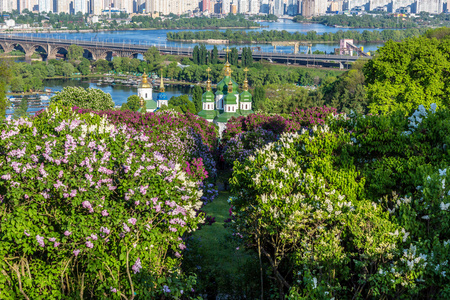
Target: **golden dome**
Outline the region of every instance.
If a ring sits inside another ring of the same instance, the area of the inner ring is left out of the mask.
[[[141,88],[152,88],[152,87],[148,82],[147,78],[149,77],[147,75],[144,71],[144,74],[142,76],[142,81],[140,85],[138,86]]]

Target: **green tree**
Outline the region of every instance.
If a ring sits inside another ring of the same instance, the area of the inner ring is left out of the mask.
[[[211,60],[211,64],[218,64],[219,58],[217,46],[214,45],[213,50],[211,52],[211,56],[210,54]]]
[[[230,54],[230,56],[229,61],[231,65],[237,66],[238,64],[239,54],[237,49],[236,48],[232,48]]]
[[[198,45],[196,45],[193,50],[192,59],[194,64],[198,65],[200,64],[199,61],[199,49]]]
[[[200,112],[202,109],[202,98],[203,92],[202,88],[198,85],[196,85],[193,90],[193,94],[192,98],[196,109],[196,113]]]
[[[102,73],[109,72],[111,69],[110,65],[108,61],[103,59],[100,59],[95,62],[95,67],[97,72]]]
[[[140,98],[136,95],[132,95],[127,98],[127,102],[125,103],[128,109],[132,111],[137,111],[140,107]]]
[[[55,102],[59,102],[70,107],[76,106],[81,108],[97,110],[105,110],[114,108],[114,103],[110,94],[106,93],[99,89],[95,89],[91,88],[86,89],[79,87],[66,87],[61,91],[56,93],[51,99],[51,103]]]
[[[47,67],[47,71],[48,77],[54,77],[56,72],[55,67],[53,64],[48,64]]]
[[[177,97],[173,96],[169,101],[169,107],[167,108],[171,108],[181,113],[185,113],[189,112],[194,114],[196,113],[196,109],[194,103],[190,101],[188,96],[186,95],[182,95]]]
[[[78,68],[79,72],[83,75],[87,75],[90,74],[90,61],[88,59],[84,58],[82,58],[82,60],[80,64],[79,63]]]
[[[10,64],[8,60],[4,59],[0,60],[0,120],[4,118],[5,117],[6,109],[8,108],[9,104],[9,103],[6,97],[7,85],[8,84],[11,77],[11,73]]]
[[[69,77],[70,76],[74,73],[75,69],[74,67],[71,63],[65,62],[62,66],[62,72],[65,77]]]
[[[151,69],[152,70],[148,70],[149,72],[154,70],[159,69],[161,62],[162,64],[163,58],[157,48],[153,46],[148,49],[144,55],[144,57],[146,61]]]
[[[23,97],[18,107],[16,107],[13,114],[13,118],[16,119],[27,116],[28,106],[28,99],[27,97]]]
[[[253,93],[252,102],[253,100],[252,106],[254,110],[255,110],[259,109],[260,103],[264,101],[266,96],[265,95],[265,88],[262,86],[258,86],[254,89]]]
[[[450,50],[450,42],[446,39],[440,40],[421,37],[406,40],[400,43],[389,41],[378,50],[378,55],[367,63],[363,69],[366,81],[370,112],[388,114],[392,112],[399,111],[405,115],[409,114],[420,105],[430,108],[430,104],[435,103],[440,107],[448,107],[450,103],[450,78],[447,71],[450,67],[450,62],[448,54]]]
[[[69,45],[67,57],[70,60],[81,60],[82,56],[83,58],[84,49],[80,46],[73,44],[70,47]]]

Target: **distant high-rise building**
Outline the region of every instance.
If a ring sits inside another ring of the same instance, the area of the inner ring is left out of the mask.
[[[249,0],[249,10],[250,14],[258,14],[260,12],[261,4],[262,1],[260,0]]]
[[[57,3],[56,12],[59,13],[63,13],[63,12],[68,14],[69,12],[70,14],[70,1],[68,0],[58,0]]]
[[[204,13],[204,11],[208,11],[211,12],[210,7],[210,0],[203,0],[202,3],[202,9],[201,9]]]
[[[275,0],[274,3],[274,9],[273,14],[274,14],[279,16],[284,15],[284,7],[285,5],[283,0]]]
[[[79,12],[83,13],[81,14],[86,14],[87,12],[87,1],[85,0],[74,0],[74,13],[77,14]]]
[[[230,13],[231,5],[231,0],[222,0],[222,14],[228,14]]]
[[[327,9],[327,0],[303,0],[302,5],[302,16],[309,17],[321,15],[326,13]]]
[[[249,0],[238,0],[237,3],[237,12],[241,14],[248,13],[249,9]]]
[[[96,15],[101,15],[102,13],[104,1],[102,0],[91,0],[91,9],[93,14]]]
[[[52,5],[53,3],[53,1],[49,0],[39,0],[39,12],[49,12],[53,11]]]

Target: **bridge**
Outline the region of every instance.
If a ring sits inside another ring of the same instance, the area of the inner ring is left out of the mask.
[[[85,54],[93,60],[112,58],[114,56],[135,58],[139,55],[143,55],[148,50],[149,46],[145,45],[128,43],[111,43],[99,41],[92,41],[45,38],[27,37],[2,34],[0,37],[0,46],[6,54],[16,49],[21,49],[25,54],[26,60],[31,60],[31,55],[37,51],[44,55],[48,59],[55,59],[59,54],[64,55],[68,53],[69,46],[75,44],[80,46],[85,50]],[[253,60],[260,60],[264,59],[273,62],[291,64],[324,66],[325,67],[344,67],[361,58],[359,57],[344,55],[325,55],[303,54],[298,53],[290,54],[271,52],[263,52],[255,51],[253,54]],[[192,56],[193,48],[186,48],[155,46],[161,54],[167,54],[185,56]],[[219,57],[222,58],[226,57],[226,51],[219,51]]]

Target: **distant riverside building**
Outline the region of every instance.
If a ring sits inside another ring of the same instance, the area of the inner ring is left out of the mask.
[[[303,0],[302,5],[302,16],[309,17],[322,15],[326,13],[327,11],[327,0]]]
[[[202,1],[202,5],[201,10],[204,11],[202,12],[207,11],[211,12],[210,5],[210,0],[204,0]]]
[[[392,13],[403,12],[412,13],[416,13],[427,12],[431,14],[441,14],[444,10],[445,0],[349,0],[343,3],[344,9],[352,11],[353,10],[380,11],[386,11]]]
[[[39,12],[52,12],[53,10],[53,1],[49,0],[39,0]]]
[[[168,15],[171,13],[179,15],[184,14],[190,11],[193,11],[199,7],[199,2],[196,0],[146,0],[146,13],[152,13],[156,12],[164,15]]]

